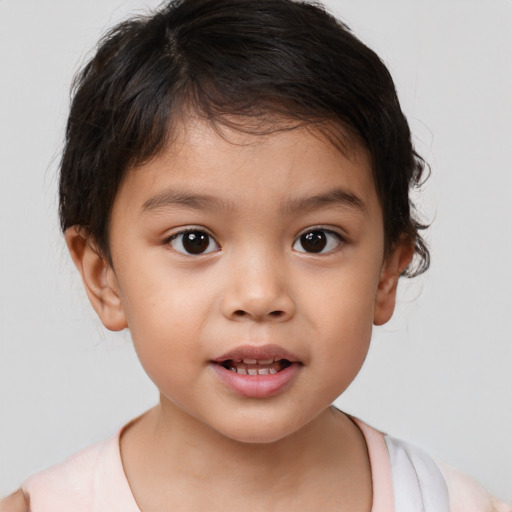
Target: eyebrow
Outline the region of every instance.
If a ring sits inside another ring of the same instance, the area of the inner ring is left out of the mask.
[[[177,191],[169,190],[154,196],[147,200],[143,205],[141,209],[142,213],[149,212],[165,208],[182,206],[193,209],[212,211],[219,210],[230,211],[234,209],[234,205],[230,202],[216,197],[204,194],[191,193],[184,191]]]
[[[328,192],[308,197],[292,199],[285,204],[283,208],[283,212],[289,215],[298,213],[312,211],[329,207],[341,207],[348,210],[353,210],[354,212],[367,214],[368,210],[363,200],[353,193],[342,188],[336,188]]]
[[[169,190],[156,195],[148,199],[143,205],[141,209],[141,213],[151,212],[166,208],[178,207],[182,206],[191,209],[211,211],[233,211],[235,208],[234,203],[211,195],[193,193],[182,191]],[[330,207],[340,207],[360,213],[367,214],[367,209],[363,200],[353,193],[341,188],[337,188],[330,191],[316,195],[299,198],[293,198],[289,200],[282,206],[281,211],[286,215],[292,215],[301,212],[307,212]]]

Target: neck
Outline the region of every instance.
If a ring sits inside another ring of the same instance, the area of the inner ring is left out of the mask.
[[[143,496],[147,488],[152,487],[160,490],[168,487],[170,496],[176,496],[176,490],[180,485],[184,494],[188,493],[187,489],[209,489],[208,494],[224,496],[236,489],[236,495],[261,502],[268,498],[270,504],[275,505],[276,495],[285,497],[289,508],[291,496],[297,496],[297,490],[312,486],[312,482],[332,482],[334,477],[338,488],[353,487],[353,477],[360,481],[364,473],[369,481],[369,465],[364,441],[359,430],[349,418],[333,408],[328,408],[307,424],[286,437],[270,443],[245,443],[226,437],[162,399],[160,405],[149,411],[124,433],[121,444],[126,474],[135,496]]]

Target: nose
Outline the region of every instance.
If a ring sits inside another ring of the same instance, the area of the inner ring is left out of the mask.
[[[287,278],[285,269],[270,254],[262,254],[258,256],[253,254],[251,258],[245,259],[237,264],[231,266],[229,283],[222,300],[222,313],[229,319],[235,321],[243,321],[250,320],[258,322],[284,322],[294,317],[296,306],[289,289],[290,282]]]

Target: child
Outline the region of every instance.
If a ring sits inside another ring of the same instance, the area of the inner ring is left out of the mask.
[[[65,510],[130,511],[270,509],[377,511],[512,510],[454,471],[438,464],[420,451],[330,407],[331,402],[351,383],[366,357],[373,324],[383,324],[391,318],[399,275],[413,276],[428,269],[428,251],[418,231],[424,227],[412,216],[408,190],[420,181],[424,165],[411,146],[409,129],[398,104],[391,77],[376,55],[318,7],[284,0],[188,0],[170,4],[148,19],[126,22],[110,33],[78,79],[69,121],[60,181],[61,219],[68,246],[93,306],[107,329],[129,329],[141,363],[160,391],[160,404],[124,427],[117,435],[30,479],[23,486],[32,512]],[[25,510],[22,493],[3,506]]]

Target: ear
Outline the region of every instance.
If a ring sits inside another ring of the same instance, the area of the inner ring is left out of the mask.
[[[394,311],[398,281],[401,274],[411,262],[414,252],[414,244],[409,240],[403,240],[397,244],[384,260],[379,281],[375,302],[374,315],[374,325],[382,325],[389,321]]]
[[[113,268],[101,254],[90,237],[78,226],[74,226],[67,229],[65,233],[66,242],[72,258],[81,276],[89,299],[94,309],[107,329],[114,331],[118,331],[127,327],[126,317],[119,293],[117,281]]]

